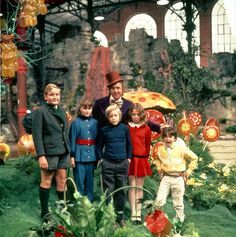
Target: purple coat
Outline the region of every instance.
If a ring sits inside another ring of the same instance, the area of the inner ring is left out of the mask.
[[[110,96],[107,96],[96,100],[93,108],[92,113],[93,117],[99,122],[99,127],[102,127],[109,124],[108,120],[106,119],[105,112],[106,108],[110,105]],[[121,122],[127,124],[129,120],[129,108],[131,107],[132,103],[132,102],[124,98],[121,99],[123,99],[123,103],[121,108],[120,108],[122,112],[122,118]],[[149,121],[148,120],[148,125],[152,131],[160,133],[160,126],[159,124],[155,124]]]
[[[106,108],[110,105],[110,100],[109,102],[110,96],[107,96],[96,100],[92,111],[92,114],[95,119],[99,121],[99,125],[102,127],[105,125],[109,124],[107,118],[106,120],[105,112]],[[123,103],[121,108],[120,108],[122,112],[122,118],[121,122],[127,124],[129,120],[129,109],[132,104],[132,102],[124,98],[121,99],[123,99]]]

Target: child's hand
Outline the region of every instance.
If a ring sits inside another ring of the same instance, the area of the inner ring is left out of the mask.
[[[71,157],[70,161],[72,169],[73,168],[75,168],[75,161],[74,157]]]
[[[159,174],[162,179],[164,175],[164,171],[162,170],[158,170],[158,174]]]
[[[38,159],[40,169],[45,170],[49,169],[48,168],[48,163],[45,156],[40,156]]]
[[[102,161],[102,159],[97,162],[97,167],[99,167]]]
[[[164,128],[169,127],[171,127],[167,124],[162,123],[161,125],[160,123],[160,130],[162,131]]]

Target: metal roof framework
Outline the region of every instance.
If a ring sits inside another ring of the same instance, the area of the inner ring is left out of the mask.
[[[70,23],[76,21],[84,21],[89,23],[93,32],[96,30],[99,25],[99,22],[94,20],[94,17],[100,15],[104,16],[104,20],[109,19],[109,15],[113,12],[122,7],[129,5],[137,4],[139,2],[157,2],[154,0],[147,1],[139,0],[98,0],[94,1],[90,0],[80,0],[82,1],[74,0],[64,1],[60,0],[56,0],[52,3],[47,3],[48,12],[45,16],[45,21],[44,19],[45,27],[45,42],[49,44],[52,40],[53,36],[59,29],[61,25]],[[35,41],[39,43],[40,41],[40,35],[36,30],[35,35]],[[47,1],[50,2],[50,0]]]

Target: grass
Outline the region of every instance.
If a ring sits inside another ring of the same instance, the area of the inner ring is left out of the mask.
[[[16,159],[9,159],[4,166],[0,166],[0,237],[36,237],[37,235],[30,229],[40,226],[40,206],[38,196],[39,174],[37,163],[33,158],[20,158]],[[200,236],[201,237],[231,237],[236,236],[236,210],[230,210],[225,207],[217,205],[211,209],[202,210],[200,211],[192,209],[187,203],[185,203],[186,209],[186,225],[193,225],[197,230]],[[126,231],[122,230],[115,231],[114,237],[138,236],[137,237],[151,236],[144,226],[137,227],[139,234],[138,235],[132,235],[134,230],[131,224],[128,221],[128,227]],[[145,188],[155,194],[157,187],[157,181],[153,178],[148,178],[145,183]],[[98,199],[100,195],[100,184],[99,175],[100,171],[99,168],[96,172],[95,192]],[[170,199],[164,209],[164,210],[171,219],[174,215],[171,199]],[[56,199],[55,191],[53,188],[50,192],[50,205],[53,206]],[[126,214],[128,220],[129,215],[129,208],[127,203]],[[144,198],[150,198],[146,193]]]

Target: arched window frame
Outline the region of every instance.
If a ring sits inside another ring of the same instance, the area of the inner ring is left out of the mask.
[[[214,6],[212,12],[212,51],[213,53],[224,52],[229,52],[233,53],[236,49],[236,37],[234,37],[231,31],[230,25],[227,17],[226,10],[224,6],[224,2],[223,0],[219,0]]]
[[[157,26],[155,20],[149,15],[145,13],[139,13],[132,16],[127,23],[125,27],[124,36],[125,41],[129,41],[129,34],[131,29],[133,29],[144,28],[148,35],[150,35],[154,37],[152,38],[157,38]]]
[[[100,42],[99,45],[104,47],[108,47],[108,41],[106,36],[102,32],[97,30],[97,31],[94,32],[93,36]]]
[[[175,39],[179,40],[184,51],[187,51],[188,47],[187,46],[187,42],[186,38],[187,34],[186,33],[183,29],[183,23],[179,17],[169,9],[166,13],[164,23],[165,21],[165,37],[169,40]],[[196,24],[196,28],[193,35],[196,47],[200,45],[200,37],[199,16],[197,16],[194,23]],[[182,11],[179,11],[183,6],[181,2],[178,2],[172,5],[172,7],[177,10],[178,10],[178,14],[182,14],[180,15],[186,14]]]

